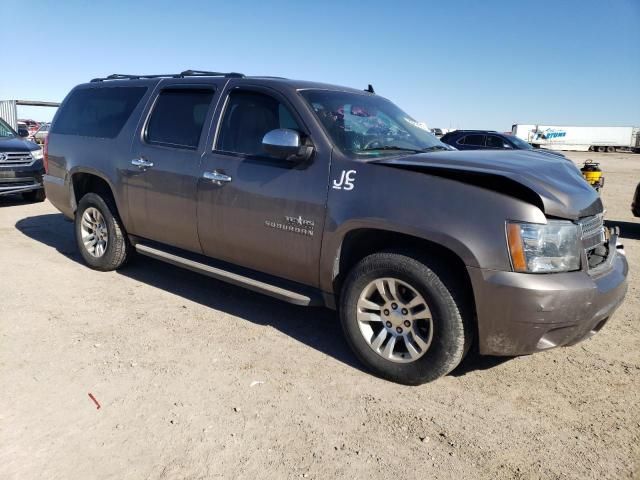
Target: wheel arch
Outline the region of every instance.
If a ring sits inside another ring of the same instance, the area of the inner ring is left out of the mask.
[[[424,255],[431,255],[451,267],[473,298],[473,289],[470,277],[467,270],[463,255],[468,256],[471,252],[457,252],[439,242],[410,234],[377,228],[357,228],[347,232],[343,237],[334,259],[332,282],[334,296],[338,297],[347,273],[361,260],[372,253],[393,249],[411,251]]]
[[[77,209],[78,204],[83,196],[88,193],[94,193],[108,196],[109,198],[113,200],[118,210],[118,215],[121,210],[114,188],[110,180],[100,172],[92,169],[75,169],[69,172],[69,182],[71,206],[74,213]]]

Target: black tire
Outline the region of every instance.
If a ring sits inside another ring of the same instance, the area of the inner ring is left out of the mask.
[[[46,199],[46,195],[44,189],[40,189],[26,192],[22,193],[22,196],[25,201],[30,202],[42,202]]]
[[[607,146],[606,148],[606,152],[609,153],[614,153],[616,152],[616,148],[613,146]]]
[[[104,197],[94,193],[87,193],[80,201],[75,216],[75,233],[78,249],[86,264],[93,269],[101,271],[110,271],[118,269],[126,263],[131,253],[132,249],[117,212],[113,199],[109,197]],[[93,256],[87,249],[82,240],[81,224],[84,212],[91,207],[97,209],[104,218],[107,231],[108,242],[104,254],[99,257]]]
[[[416,385],[432,381],[450,372],[461,362],[472,343],[474,329],[472,328],[474,312],[472,294],[452,273],[450,266],[428,257],[423,258],[410,252],[387,251],[370,255],[361,260],[349,273],[343,285],[340,301],[340,317],[344,333],[349,344],[362,363],[376,374],[384,378],[401,384]],[[361,293],[372,280],[384,277],[395,278],[410,285],[425,298],[432,315],[433,321],[433,336],[432,343],[422,357],[410,363],[397,363],[384,358],[373,350],[360,331],[357,319],[357,304]]]
[[[606,147],[604,146],[598,146],[597,149],[598,152],[601,153],[606,153]]]

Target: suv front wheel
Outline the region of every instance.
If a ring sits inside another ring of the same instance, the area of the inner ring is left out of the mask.
[[[381,377],[404,384],[415,385],[431,381],[447,374],[459,364],[469,348],[472,338],[471,319],[472,305],[463,287],[445,264],[406,253],[389,251],[373,254],[360,261],[349,274],[343,287],[340,304],[340,315],[343,329],[349,344],[362,362]]]
[[[94,193],[88,193],[80,200],[75,216],[75,234],[78,248],[84,260],[91,268],[102,271],[109,271],[117,269],[125,263],[131,250],[131,246],[121,225],[115,206],[110,198],[106,198]]]

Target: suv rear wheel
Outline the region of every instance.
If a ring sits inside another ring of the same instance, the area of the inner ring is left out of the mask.
[[[111,198],[104,198],[94,193],[88,193],[80,200],[75,216],[75,231],[78,248],[84,260],[91,268],[102,271],[109,271],[117,269],[125,263],[132,248],[121,225],[114,203]]]
[[[400,383],[414,385],[429,382],[447,374],[459,364],[469,348],[472,338],[471,320],[472,310],[471,302],[455,278],[445,266],[428,258],[420,258],[409,253],[391,252],[381,252],[369,256],[360,261],[349,274],[343,287],[340,304],[340,315],[343,329],[349,344],[362,362],[373,371],[384,378]]]

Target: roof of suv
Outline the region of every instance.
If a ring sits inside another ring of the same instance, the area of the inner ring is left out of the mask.
[[[243,74],[235,72],[215,72],[187,70],[177,74],[143,75],[135,75],[113,74],[103,78],[93,78],[90,83],[93,83],[127,81],[133,83],[147,83],[154,80],[159,81],[165,79],[177,80],[182,79],[205,78],[218,78],[239,79],[246,80],[248,84],[256,80],[263,84],[274,84],[287,85],[295,89],[314,89],[333,90],[364,94],[374,94],[371,90],[362,90],[325,83],[300,80],[294,80],[281,77],[265,76],[246,76]]]
[[[507,136],[502,133],[497,131],[485,130],[454,130],[443,135],[441,139],[448,140],[446,139],[456,138],[464,135],[473,134],[478,134],[483,135],[488,134],[500,136]]]
[[[468,130],[464,130],[459,129],[448,133],[469,133],[488,134],[486,133],[497,134],[502,135],[502,133],[500,132],[488,130],[472,130],[474,129]]]

